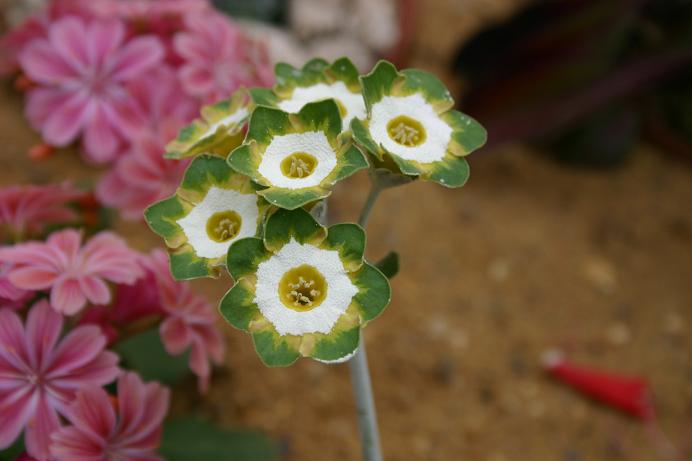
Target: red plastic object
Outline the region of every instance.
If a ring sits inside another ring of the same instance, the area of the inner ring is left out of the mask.
[[[636,418],[646,421],[651,421],[655,419],[655,415],[650,388],[647,382],[644,378],[636,376],[628,376],[573,364],[563,358],[560,353],[548,353],[544,361],[545,368],[554,378],[568,384],[576,390],[600,402],[624,412]]]

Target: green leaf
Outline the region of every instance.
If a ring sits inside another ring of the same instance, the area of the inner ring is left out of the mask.
[[[277,451],[272,441],[265,435],[259,432],[243,430],[233,430],[217,426],[209,422],[195,418],[178,418],[167,421],[164,425],[162,442],[159,452],[167,461],[269,461],[277,459]]]
[[[20,432],[20,434],[12,445],[5,449],[0,451],[0,461],[15,461],[22,453],[25,449],[24,442],[24,436]]]
[[[190,373],[188,366],[189,351],[179,356],[170,356],[161,342],[158,329],[153,329],[117,343],[114,349],[120,355],[122,364],[127,368],[133,369],[138,372],[144,381],[156,380],[171,385]]]
[[[390,280],[398,273],[399,269],[399,254],[396,252],[389,252],[386,256],[376,263],[375,266]]]

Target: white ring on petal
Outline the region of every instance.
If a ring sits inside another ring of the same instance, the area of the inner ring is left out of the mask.
[[[325,250],[309,244],[300,244],[293,239],[267,260],[260,263],[256,272],[257,280],[254,300],[263,316],[272,324],[280,335],[302,335],[310,333],[321,333],[328,334],[350,305],[352,299],[358,292],[358,288],[352,283],[336,250]],[[286,307],[280,298],[279,284],[286,271],[305,264],[314,267],[324,278],[327,285],[326,297],[318,306],[308,311],[297,311]]]
[[[344,363],[352,359],[358,351],[359,347],[358,345],[355,350],[349,353],[342,357],[333,360],[329,360],[315,359],[319,362],[326,364],[337,364]]]
[[[369,129],[371,136],[375,142],[386,150],[405,160],[414,161],[424,164],[442,160],[445,155],[451,140],[452,128],[440,118],[431,105],[419,93],[403,97],[386,96],[372,106],[369,124]],[[415,146],[406,146],[398,143],[391,138],[388,131],[388,123],[393,119],[403,115],[420,122],[426,131],[426,138],[422,144]]]
[[[257,232],[257,224],[259,213],[256,194],[242,194],[234,190],[211,187],[202,201],[198,204],[184,217],[178,220],[176,224],[180,225],[196,255],[203,258],[215,258],[225,256],[230,245],[237,239],[255,236]],[[215,213],[230,210],[234,211],[242,218],[241,226],[237,235],[225,242],[218,242],[211,239],[208,234],[206,228],[208,219]]]
[[[237,124],[248,116],[248,109],[242,107],[232,114],[225,117],[209,126],[206,132],[202,135],[200,139],[204,139],[211,136],[215,134],[218,128],[223,126],[227,130],[233,125]]]
[[[353,118],[365,118],[366,112],[364,101],[361,93],[354,93],[349,90],[344,83],[339,80],[329,85],[324,83],[320,83],[306,87],[296,87],[293,92],[290,98],[282,101],[277,105],[280,109],[286,112],[296,113],[300,111],[304,105],[310,103],[332,98],[339,101],[347,113],[343,117],[343,123],[342,130],[349,130],[350,122]]]
[[[337,157],[324,132],[320,131],[308,132],[274,136],[263,154],[257,171],[274,186],[291,189],[298,189],[317,186],[333,171],[337,164]],[[298,152],[302,152],[312,155],[317,162],[313,171],[310,175],[302,178],[292,178],[284,175],[281,169],[281,163],[286,157]]]

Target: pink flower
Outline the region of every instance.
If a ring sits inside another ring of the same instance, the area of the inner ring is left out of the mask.
[[[189,284],[177,282],[170,275],[167,255],[162,250],[154,250],[149,260],[149,268],[157,277],[161,303],[164,312],[165,318],[160,327],[160,334],[166,350],[172,355],[180,355],[191,347],[191,353],[189,363],[191,369],[198,377],[199,390],[203,392],[207,391],[211,369],[210,361],[218,364],[222,362],[225,348],[222,335],[216,326],[215,309],[202,297],[194,294]]]
[[[0,189],[0,230],[8,231],[6,236],[0,231],[0,239],[5,239],[9,237],[22,238],[36,234],[48,225],[65,223],[76,220],[78,216],[74,211],[68,207],[69,203],[82,198],[85,194],[75,189],[67,183],[60,185],[38,186],[31,185],[27,186],[11,186]]]
[[[36,39],[27,45],[20,55],[20,64],[25,73],[40,86],[29,92],[26,112],[31,123],[40,130],[43,137],[48,143],[60,146],[67,145],[83,134],[84,147],[88,158],[101,163],[111,161],[117,153],[121,140],[134,132],[141,119],[133,100],[126,89],[125,84],[161,63],[165,50],[157,37],[145,36],[125,41],[125,26],[120,22],[108,20],[95,20],[87,21],[75,16],[67,16],[51,24],[47,38]]]
[[[80,325],[59,341],[59,337],[63,326],[62,316],[49,307],[47,301],[40,301],[30,310],[25,327],[15,312],[0,308],[0,395],[0,450],[9,446],[25,428],[25,445],[29,454],[40,461],[47,460],[49,455],[50,434],[60,426],[58,414],[65,415],[67,406],[73,399],[76,391],[88,385],[102,386],[116,378],[119,372],[117,366],[118,358],[116,354],[104,350],[106,341],[97,327]]]
[[[271,69],[267,54],[263,47],[246,36],[231,20],[220,13],[211,12],[207,14],[197,14],[188,16],[186,20],[187,30],[174,36],[174,48],[185,61],[179,71],[179,76],[184,87],[189,93],[200,98],[208,104],[227,97],[240,86],[267,86],[272,84]]]
[[[141,277],[132,285],[116,285],[114,299],[110,306],[93,306],[86,310],[79,320],[79,324],[95,324],[102,328],[111,345],[117,340],[119,335],[119,329],[148,318],[158,319],[164,314],[161,307],[158,284],[156,277],[151,271],[145,269],[145,275]],[[145,268],[148,264],[148,255],[140,255],[140,262]]]
[[[30,299],[33,294],[32,291],[22,289],[17,287],[10,282],[8,278],[8,275],[13,266],[10,264],[4,263],[0,263],[0,308],[19,309],[23,307],[24,303]]]
[[[123,217],[132,220],[142,220],[144,209],[149,205],[174,193],[190,160],[172,160],[163,158],[166,142],[170,140],[169,135],[144,132],[134,141],[130,150],[118,160],[114,168],[104,175],[97,186],[96,193],[99,200],[106,205],[120,210]]]
[[[30,290],[51,290],[50,302],[54,309],[67,315],[74,314],[83,308],[88,300],[95,304],[107,304],[112,297],[105,281],[128,284],[132,284],[142,273],[136,259],[136,253],[129,249],[121,239],[109,232],[103,232],[90,239],[90,241],[81,249],[81,233],[73,229],[68,229],[50,234],[46,242],[30,242],[8,247],[0,248],[0,262],[15,264],[8,274],[9,281],[18,288]]]
[[[88,386],[78,393],[75,400],[67,409],[66,416],[71,425],[60,428],[53,434],[50,452],[55,461],[104,461],[108,460],[135,461],[164,461],[155,451],[161,442],[162,422],[168,412],[169,390],[155,382],[145,383],[134,373],[125,373],[118,380],[117,411],[105,390],[97,386]]]

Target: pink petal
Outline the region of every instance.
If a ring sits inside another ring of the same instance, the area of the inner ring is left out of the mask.
[[[167,352],[172,355],[178,355],[182,353],[190,346],[191,338],[191,333],[189,328],[182,319],[175,317],[169,317],[160,325],[160,335]]]
[[[50,455],[49,449],[50,445],[50,435],[60,426],[56,410],[50,406],[47,398],[43,397],[39,397],[34,415],[27,424],[25,434],[25,440],[27,452],[39,461],[47,461]]]
[[[43,243],[35,243],[30,243],[21,244],[11,247],[4,247],[0,248],[0,261],[4,261],[10,263],[35,265],[44,268],[55,268],[58,261],[54,252],[48,251],[47,245]]]
[[[51,114],[47,117],[41,128],[42,135],[48,143],[58,146],[64,146],[74,141],[79,133],[82,129],[87,119],[87,112],[89,99],[88,92],[79,90],[73,92],[63,100],[61,105]]]
[[[14,269],[10,272],[8,277],[12,284],[20,288],[30,290],[42,290],[50,287],[55,282],[57,275],[55,271],[53,270],[29,266]]]
[[[86,298],[94,304],[101,305],[106,304],[111,300],[111,295],[107,285],[102,279],[92,276],[86,276],[79,279],[80,286],[83,293],[85,294]]]
[[[198,384],[201,392],[206,392],[211,371],[210,363],[206,354],[206,350],[201,342],[197,341],[193,341],[189,362],[190,369],[199,377]]]
[[[26,335],[29,355],[32,363],[33,370],[43,370],[43,367],[51,357],[51,353],[58,339],[63,327],[63,321],[61,316],[51,308],[47,301],[41,300],[35,304],[33,308],[29,312],[26,324]]]
[[[116,420],[115,412],[108,395],[102,387],[92,386],[88,386],[78,392],[75,399],[66,412],[66,416],[75,427],[81,431],[96,437],[100,437],[106,439],[112,432],[115,426]]]
[[[89,66],[89,60],[86,37],[86,27],[81,19],[74,17],[66,17],[54,23],[49,31],[49,37],[50,43],[59,56],[73,69],[80,72],[85,71]]]
[[[52,233],[48,238],[47,243],[53,246],[61,252],[66,255],[69,261],[74,260],[78,254],[81,244],[82,235],[80,231],[73,229],[66,229],[61,231]]]
[[[117,354],[109,351],[103,351],[96,358],[80,368],[65,372],[61,378],[53,383],[55,387],[66,396],[71,394],[74,391],[80,389],[89,384],[100,385],[104,385],[113,381],[121,371],[117,367],[119,358]]]
[[[86,36],[90,63],[91,66],[100,66],[105,65],[110,53],[114,52],[123,43],[125,32],[124,25],[118,21],[105,20],[107,21],[93,21],[89,23]]]
[[[187,60],[210,60],[212,56],[208,47],[203,40],[200,40],[197,35],[190,33],[181,33],[174,36],[173,42],[175,51],[180,55]]]
[[[19,57],[21,66],[28,76],[35,81],[47,85],[60,85],[79,77],[72,67],[63,60],[55,51],[48,41],[40,39],[32,42],[26,47]]]
[[[181,67],[179,71],[179,76],[182,84],[190,94],[198,96],[204,95],[214,90],[215,82],[209,69],[205,67],[199,67],[195,65],[189,64]]]
[[[29,358],[24,335],[24,328],[20,319],[15,313],[7,309],[0,309],[0,362],[5,361],[9,366],[13,367],[20,372],[27,373],[31,372],[29,365]]]
[[[105,441],[97,441],[92,439],[74,427],[63,427],[52,434],[51,454],[55,461],[104,461],[104,449]]]
[[[0,450],[7,448],[15,441],[26,424],[34,411],[35,403],[35,394],[30,386],[25,386],[11,393],[3,393],[0,399],[0,429]]]
[[[85,325],[76,328],[69,333],[61,342],[54,353],[51,362],[46,370],[46,376],[56,379],[69,374],[78,369],[87,365],[99,355],[103,350],[106,344],[106,340],[97,326],[91,325]]]
[[[90,159],[96,163],[105,163],[113,160],[119,145],[119,138],[111,126],[104,108],[102,106],[103,103],[95,103],[89,119],[86,121],[83,142],[86,153]]]
[[[39,130],[45,124],[47,119],[63,106],[69,99],[73,95],[73,91],[53,88],[45,88],[39,87],[29,91],[27,95],[27,102],[25,110],[26,115],[34,129]]]
[[[161,62],[165,54],[165,50],[160,40],[153,36],[151,37],[141,37],[131,40],[126,44],[114,56],[112,60],[113,72],[112,76],[115,80],[122,81],[128,80],[155,66]]]
[[[145,383],[134,373],[125,373],[118,381],[118,402],[120,414],[120,430],[119,438],[121,442],[142,449],[148,449],[152,450],[157,447],[161,424],[167,413],[170,395],[168,389],[155,382]]]
[[[51,291],[50,299],[52,307],[57,311],[66,315],[72,315],[78,312],[85,306],[87,301],[78,281],[74,279],[64,279],[55,283]]]

